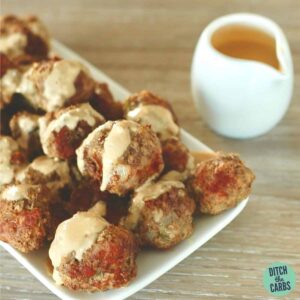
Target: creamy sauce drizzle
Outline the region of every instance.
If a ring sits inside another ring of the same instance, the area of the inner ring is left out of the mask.
[[[49,249],[49,256],[52,262],[54,268],[53,277],[57,284],[61,284],[62,283],[57,269],[60,265],[63,258],[67,256],[71,253],[74,253],[74,257],[78,260],[81,260],[83,255],[95,242],[100,234],[109,224],[106,220],[101,217],[103,214],[103,202],[98,202],[93,208],[86,212],[81,212],[77,213],[71,218],[61,223],[58,227],[56,231],[55,237]]]
[[[2,52],[9,56],[15,56],[20,55],[24,53],[24,49],[27,44],[27,36],[19,32],[18,32],[7,35],[1,35],[0,38],[0,52]]]
[[[103,167],[103,172],[102,181],[100,189],[101,191],[105,190],[109,182],[114,170],[114,166],[119,158],[122,156],[128,147],[131,141],[129,129],[125,126],[126,122],[119,122],[114,124],[111,130],[105,140],[104,145],[104,149],[102,161]]]
[[[152,126],[153,131],[159,134],[161,140],[165,140],[170,137],[178,135],[179,131],[179,127],[177,125],[174,121],[172,114],[168,109],[159,105],[140,105],[133,110],[128,112],[127,118],[131,120],[136,121],[142,124],[148,124]]]
[[[0,139],[0,185],[9,183],[13,180],[14,174],[14,167],[10,163],[12,152],[18,150],[18,146],[16,142],[11,138],[10,137],[2,136]]]
[[[128,227],[132,229],[137,225],[141,211],[144,206],[145,202],[157,198],[163,194],[167,192],[172,188],[184,189],[185,187],[183,183],[179,181],[173,180],[164,180],[166,181],[161,181],[154,183],[144,185],[136,190],[136,193],[132,200],[132,203],[129,210],[130,213],[125,222]]]
[[[37,158],[28,166],[30,167],[35,170],[36,170],[45,175],[47,175],[55,171],[59,168],[60,164],[64,164],[64,162],[61,162],[55,161],[52,159],[46,156],[42,156]]]
[[[32,116],[24,115],[22,116],[20,116],[19,121],[18,120],[20,130],[21,130],[26,133],[29,133],[35,130],[38,126],[38,121],[37,123],[38,117],[39,116],[30,115]]]
[[[36,115],[29,115],[25,114],[19,116],[17,121],[18,123],[18,127],[21,133],[20,137],[17,140],[20,146],[26,149],[29,145],[28,144],[30,133],[37,129],[38,127],[38,121],[39,117]]]
[[[18,70],[14,69],[8,69],[4,75],[1,79],[1,92],[2,94],[10,96],[16,92],[17,88],[20,83],[21,79],[21,74]]]
[[[84,140],[79,148],[78,147],[76,151],[77,159],[77,165],[79,170],[81,174],[85,174],[85,168],[84,153],[85,149],[89,147],[93,140],[96,139],[98,134],[103,130],[110,129],[112,126],[113,122],[112,121],[108,121],[104,124],[99,126],[90,133]]]
[[[17,201],[26,198],[26,194],[27,190],[26,186],[22,185],[11,185],[4,189],[1,195],[1,198],[8,201]]]
[[[69,129],[74,130],[80,121],[85,121],[89,126],[94,127],[96,120],[100,120],[104,121],[104,118],[97,112],[87,103],[85,103],[64,112],[55,119],[49,123],[45,132],[43,132],[41,138],[46,141],[49,137],[49,136],[53,131],[58,132],[65,126]]]

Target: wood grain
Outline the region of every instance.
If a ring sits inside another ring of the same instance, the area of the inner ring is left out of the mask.
[[[268,264],[278,261],[286,262],[293,267],[297,275],[297,289],[284,299],[300,299],[300,140],[299,136],[300,120],[300,6],[298,0],[232,1],[219,0],[187,1],[158,0],[148,1],[123,1],[119,0],[105,1],[89,0],[57,1],[26,1],[2,0],[1,13],[37,14],[46,22],[53,36],[70,47],[130,90],[137,91],[147,88],[171,100],[183,128],[216,150],[239,152],[242,157],[255,172],[257,177],[251,199],[247,207],[237,219],[215,237],[189,257],[166,274],[135,295],[130,299],[276,299],[267,294],[262,285],[262,273]],[[239,11],[245,11],[263,14],[273,19],[281,25],[288,37],[293,54],[295,69],[295,87],[293,100],[286,115],[279,125],[267,134],[258,138],[249,140],[233,140],[224,138],[215,134],[205,125],[196,112],[191,98],[189,72],[193,51],[199,35],[208,22],[221,15]],[[0,298],[4,300],[15,299],[27,299],[44,300],[57,299],[5,251],[0,250]]]

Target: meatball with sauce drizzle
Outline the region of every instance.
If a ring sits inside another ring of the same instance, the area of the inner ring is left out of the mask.
[[[151,129],[149,125],[141,125],[132,121],[123,120],[121,121],[109,121],[95,129],[83,142],[76,152],[78,168],[83,175],[90,177],[100,182],[100,191],[107,191],[121,196],[135,189],[144,183],[159,176],[164,167],[160,142],[155,134]]]
[[[61,159],[68,159],[75,156],[75,151],[87,135],[94,129],[105,121],[104,117],[93,109],[88,103],[73,105],[59,110],[54,113],[49,113],[39,119],[40,131],[40,139],[44,153],[51,157]]]
[[[19,17],[11,15],[0,16],[0,52],[4,53],[11,60],[18,64],[27,64],[39,60],[47,58],[50,45],[49,44],[49,35],[43,23],[35,16]]]
[[[95,82],[91,77],[88,69],[84,65],[77,61],[68,60],[56,58],[34,63],[24,74],[17,90],[34,108],[48,112],[52,112],[63,107],[66,107],[70,105],[86,102],[89,100],[94,91],[95,86]]]
[[[140,244],[144,246],[149,246],[160,249],[167,249],[177,244],[190,236],[193,230],[193,214],[195,210],[195,204],[188,194],[183,183],[178,181],[161,180],[155,183],[150,183],[143,186],[136,190],[131,201],[128,215],[121,220],[120,224],[133,232],[136,236]]]
[[[153,94],[148,91],[142,91],[132,95],[125,101],[124,106],[125,114],[125,118],[129,120],[135,121],[141,124],[146,124],[151,125],[152,130],[157,134],[161,141],[165,140],[171,137],[179,135],[179,127],[177,123],[177,119],[173,110],[169,102]]]
[[[127,285],[136,275],[136,264],[137,246],[134,237],[131,232],[119,226],[112,225],[105,220],[102,216],[105,212],[105,208],[103,208],[103,202],[98,202],[89,210],[85,212],[78,212],[71,218],[65,221],[58,226],[55,236],[49,250],[49,254],[53,267],[53,278],[57,284],[65,286],[72,290],[97,291],[103,291],[108,289],[117,288]]]

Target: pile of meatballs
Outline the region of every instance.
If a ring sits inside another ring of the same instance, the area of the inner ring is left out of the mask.
[[[136,257],[144,248],[167,249],[188,238],[193,232],[193,218],[201,218],[201,213],[214,215],[235,206],[250,193],[254,175],[243,163],[238,155],[220,152],[214,153],[208,158],[197,162],[193,155],[181,141],[177,118],[169,102],[147,91],[141,91],[120,102],[115,101],[107,84],[95,81],[86,67],[79,62],[63,59],[51,54],[48,31],[37,17],[18,17],[10,15],[1,17],[0,24],[1,94],[0,100],[1,118],[0,157],[0,240],[25,253],[49,246],[49,255],[53,268],[52,276],[56,283],[74,290],[100,291],[127,285],[137,274]]]

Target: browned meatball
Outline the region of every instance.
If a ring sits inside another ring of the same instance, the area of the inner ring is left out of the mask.
[[[83,142],[81,146],[76,150],[78,167],[81,173],[99,181],[101,191],[106,191],[120,195],[123,195],[141,185],[146,181],[158,176],[163,168],[163,164],[161,148],[158,138],[148,125],[141,125],[132,121],[123,120],[121,121],[109,121],[95,129]]]
[[[9,59],[6,55],[0,52],[0,109],[2,109],[8,104],[12,101],[12,98],[16,91],[20,83],[22,74],[17,65],[10,60]]]
[[[128,216],[121,220],[121,224],[135,233],[140,243],[140,244],[162,249],[170,248],[190,236],[193,230],[192,222],[192,218],[195,208],[195,203],[188,195],[183,183],[178,181],[159,181],[156,183],[152,183],[139,188],[135,193],[132,199]]]
[[[10,59],[19,64],[22,63],[30,63],[30,62],[46,58],[49,50],[49,36],[45,27],[37,17],[33,16],[23,17],[19,17],[12,15],[8,15],[0,17],[0,52],[6,54]]]
[[[94,81],[90,76],[88,69],[83,65],[80,62],[68,60],[52,59],[53,60],[43,61],[38,63],[34,63],[30,69],[24,74],[21,82],[17,91],[25,97],[30,102],[33,107],[49,112],[55,111],[60,108],[79,103],[87,102],[93,93],[95,85]]]
[[[80,212],[75,215],[58,226],[54,240],[50,246],[49,255],[54,268],[53,277],[57,284],[63,285],[73,290],[100,291],[125,286],[132,279],[136,276],[136,261],[137,247],[133,236],[130,232],[123,228],[110,224],[100,216],[103,214],[99,201],[93,208],[86,212]]]
[[[182,173],[186,177],[190,175],[195,166],[193,157],[191,153],[187,147],[176,137],[172,137],[162,142],[162,146],[163,156],[165,167],[164,172],[168,172],[173,170]]]
[[[153,131],[159,136],[160,140],[165,140],[173,136],[179,136],[179,128],[177,124],[177,119],[170,104],[166,100],[162,99],[148,91],[142,91],[138,93],[131,96],[126,100],[124,105],[125,115],[126,119],[135,121],[141,124],[146,124],[151,125]]]
[[[235,206],[249,195],[251,191],[251,186],[255,177],[251,170],[247,168],[236,154],[218,152],[216,157],[206,160],[198,164],[195,170],[194,174],[189,183],[189,186],[202,213],[211,214],[215,215],[227,209]]]
[[[100,113],[108,120],[115,120],[122,119],[123,117],[123,104],[120,102],[115,101],[112,94],[109,89],[107,84],[103,83],[97,83],[95,87],[95,89],[90,101],[91,106]]]
[[[0,185],[8,184],[14,181],[16,173],[23,167],[26,161],[26,157],[24,153],[20,148],[16,141],[11,138],[12,137],[6,136],[0,136]]]
[[[39,122],[38,124],[39,115],[33,114],[24,111],[15,114],[9,123],[12,137],[16,140],[22,149],[26,152],[27,156],[30,160],[39,155],[42,154],[42,150],[39,135]]]
[[[54,113],[49,113],[39,119],[40,129],[40,137],[42,146],[44,153],[51,157],[62,159],[68,159],[75,156],[75,151],[80,145],[86,136],[94,129],[105,122],[105,120],[102,115],[97,112],[87,103],[79,104],[70,106],[57,111]]]
[[[22,252],[28,252],[39,249],[44,243],[50,230],[51,218],[49,211],[49,203],[51,200],[49,196],[49,191],[46,187],[41,185],[11,184],[12,185],[2,186],[0,193],[0,240],[8,243]]]

